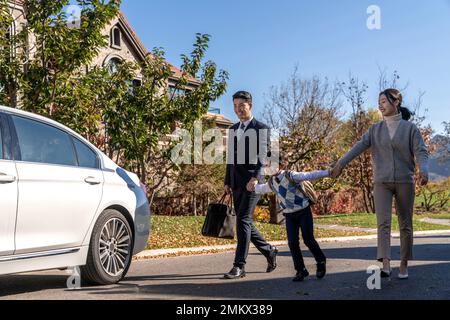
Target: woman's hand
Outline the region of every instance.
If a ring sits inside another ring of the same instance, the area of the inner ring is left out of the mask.
[[[425,186],[427,185],[429,181],[429,177],[428,174],[424,173],[420,173],[420,177],[419,180],[420,186]]]
[[[334,179],[336,179],[340,177],[342,173],[343,169],[338,163],[331,171],[330,173],[330,177]]]

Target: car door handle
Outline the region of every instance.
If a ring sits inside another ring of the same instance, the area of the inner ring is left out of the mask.
[[[98,179],[94,177],[86,177],[84,181],[89,184],[92,185],[96,185],[101,184],[101,181]]]
[[[11,175],[7,175],[3,173],[0,173],[0,183],[12,183],[16,181],[16,177]]]

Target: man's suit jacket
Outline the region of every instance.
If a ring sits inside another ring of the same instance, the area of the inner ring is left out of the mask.
[[[229,129],[228,154],[228,161],[233,160],[231,163],[227,161],[227,166],[225,184],[229,186],[234,190],[239,189],[245,189],[249,181],[253,178],[255,178],[261,181],[263,168],[262,157],[270,157],[270,131],[269,127],[253,118],[253,119],[247,127],[243,136],[238,142],[237,139],[237,131],[241,124],[240,122],[234,125]],[[245,159],[244,163],[238,162],[238,150],[245,150]],[[251,152],[250,143],[256,143],[256,154],[250,154]],[[248,130],[255,130],[252,132],[256,133],[256,141],[250,141],[251,132]],[[234,142],[231,140],[234,136]]]

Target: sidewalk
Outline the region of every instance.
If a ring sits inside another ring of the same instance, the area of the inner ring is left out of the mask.
[[[324,225],[316,224],[316,227],[320,229],[331,230],[350,231],[364,232],[371,233],[377,233],[377,229],[371,228],[354,227],[337,225]]]
[[[440,219],[425,218],[420,220],[420,221],[423,222],[434,224],[449,226],[450,226],[450,219]]]
[[[161,258],[182,256],[193,255],[214,254],[222,252],[233,252],[236,248],[236,244],[231,245],[213,246],[204,247],[184,248],[150,250],[144,251],[133,257],[134,260],[141,260]],[[321,238],[317,239],[318,243],[337,242],[343,242],[363,240],[372,240],[377,238],[376,234],[372,235],[362,236],[338,237],[330,238]],[[415,236],[446,235],[450,235],[450,230],[434,230],[432,231],[421,231],[413,233]],[[278,241],[276,242],[271,242],[272,245],[282,247],[288,246],[286,241]],[[392,238],[399,238],[401,234],[397,233],[392,233]]]

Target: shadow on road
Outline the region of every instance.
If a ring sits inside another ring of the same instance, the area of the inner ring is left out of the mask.
[[[183,274],[160,275],[147,276],[135,277],[131,276],[126,278],[127,282],[128,281],[163,280],[173,280],[177,281],[182,280],[215,280],[223,278],[224,273],[215,273],[211,274],[189,274],[181,275]],[[246,272],[247,276],[259,274],[267,274],[264,272]]]
[[[69,276],[70,275],[52,275],[21,274],[15,275],[0,276],[0,297],[40,291],[44,290],[53,289],[66,289],[66,282]]]
[[[329,259],[364,260],[376,262],[377,250],[377,246],[371,247],[363,247],[322,249],[323,251]],[[414,246],[414,250],[415,260],[422,261],[450,261],[450,245],[446,244],[421,244]],[[400,246],[392,246],[392,260],[400,260]],[[302,243],[302,252],[305,257],[312,257],[312,256]],[[279,256],[291,256],[289,251],[284,251],[279,253]],[[259,255],[259,253],[251,253],[251,255]],[[418,237],[414,238],[418,240]]]
[[[450,255],[449,244],[418,244],[414,249],[416,260],[434,262],[429,264],[410,267],[410,280],[402,281],[395,278],[382,281],[382,290],[368,290],[366,284],[368,276],[366,269],[371,265],[378,265],[375,261],[376,247],[333,248],[324,250],[329,260],[330,273],[324,280],[318,280],[313,276],[303,283],[293,283],[290,277],[277,277],[278,270],[269,275],[249,271],[247,278],[236,281],[222,280],[223,273],[195,273],[195,269],[186,270],[186,274],[179,273],[127,277],[122,283],[115,286],[84,288],[79,292],[90,298],[99,299],[120,295],[125,299],[177,299],[184,297],[195,299],[351,299],[450,299]],[[67,275],[24,275],[0,276],[0,297],[48,290],[65,289]],[[392,247],[393,259],[399,260],[399,247]],[[280,256],[290,256],[289,251],[284,247]],[[305,257],[311,257],[310,253],[305,250]],[[210,257],[213,269],[214,256]],[[311,274],[316,270],[310,270]]]
[[[187,283],[185,277],[180,277],[181,282],[162,283],[158,281],[136,287],[127,282],[134,281],[146,281],[147,277],[139,277],[127,278],[124,283],[114,288],[90,292],[90,294],[102,296],[113,296],[120,295],[125,297],[130,294],[135,298],[151,299],[155,298],[176,299],[180,297],[191,299],[274,299],[297,300],[342,300],[351,299],[370,300],[431,299],[450,299],[450,289],[447,285],[450,281],[449,273],[450,263],[411,267],[410,271],[411,279],[407,281],[397,280],[394,273],[392,280],[382,280],[382,290],[369,290],[366,283],[369,276],[365,270],[329,274],[324,280],[317,280],[313,275],[303,283],[293,283],[290,277],[253,280],[249,276],[246,280],[230,281],[223,280],[212,283],[197,283],[191,279]]]

